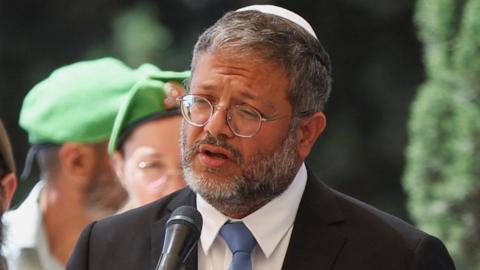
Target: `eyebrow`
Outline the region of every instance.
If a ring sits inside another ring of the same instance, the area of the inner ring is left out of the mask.
[[[239,90],[239,96],[248,100],[256,101],[256,102],[260,101],[265,107],[266,106],[271,109],[276,111],[275,107],[270,101],[265,99],[261,100],[259,98],[259,97],[250,92],[253,92],[244,89]],[[218,88],[215,85],[207,82],[203,82],[198,85],[197,89],[201,89],[205,91],[210,92],[214,91]],[[258,110],[261,110],[257,107],[254,107]]]
[[[240,96],[244,98],[245,98],[257,101],[258,99],[258,97],[254,95],[247,91],[243,90],[240,91]]]
[[[208,92],[214,91],[218,88],[213,84],[209,83],[201,83],[198,85],[200,86],[195,88],[199,89],[204,90]],[[259,100],[257,99],[259,98],[248,91],[243,89],[239,91],[240,95],[240,97],[245,98],[252,100]]]
[[[208,91],[212,91],[216,90],[217,87],[214,84],[202,82],[197,85],[199,86],[194,88],[196,89],[200,89]]]

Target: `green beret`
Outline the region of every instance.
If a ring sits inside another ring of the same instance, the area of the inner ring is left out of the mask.
[[[28,132],[29,140],[31,144],[44,143],[62,143],[66,142],[95,143],[108,139],[117,112],[122,100],[131,88],[148,72],[148,68],[135,71],[117,59],[109,58],[104,58],[96,60],[79,62],[57,69],[46,79],[34,86],[24,99],[20,114],[20,126]]]
[[[152,72],[149,77],[137,83],[130,91],[121,105],[115,120],[108,147],[110,153],[113,153],[119,146],[119,142],[124,135],[135,128],[139,124],[152,119],[156,119],[171,115],[179,115],[178,106],[175,98],[184,94],[184,88],[182,82],[190,76],[190,71],[178,72],[157,70],[157,72]]]
[[[6,166],[7,172],[15,172],[15,166],[14,159],[10,142],[6,131],[2,121],[0,119],[0,159],[4,164]]]

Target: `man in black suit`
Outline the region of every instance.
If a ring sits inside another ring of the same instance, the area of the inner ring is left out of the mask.
[[[329,58],[309,24],[301,17],[287,10],[273,6],[251,6],[227,14],[201,35],[194,50],[189,94],[179,99],[184,119],[181,140],[184,175],[189,187],[151,204],[92,224],[85,229],[66,269],[154,269],[162,249],[165,223],[174,209],[183,205],[195,206],[203,216],[203,227],[198,245],[186,261],[186,269],[334,269],[338,270],[355,269],[456,269],[441,240],[420,231],[396,218],[329,188],[316,179],[304,162],[313,145],[326,126],[326,118],[323,111],[331,89],[331,70]],[[237,252],[232,238],[248,244]]]

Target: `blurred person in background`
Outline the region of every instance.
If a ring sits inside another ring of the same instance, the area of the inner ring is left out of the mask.
[[[189,77],[190,71],[181,72],[165,71],[159,71],[147,79],[141,81],[133,87],[124,101],[116,117],[109,143],[109,149],[118,178],[129,195],[128,203],[119,211],[123,211],[138,207],[158,199],[185,186],[182,176],[179,141],[180,128],[182,119],[177,103],[176,97],[183,95],[185,90],[182,82]]]
[[[0,221],[3,215],[3,214],[9,207],[15,191],[17,186],[17,181],[15,173],[16,172],[14,160],[11,145],[8,136],[2,121],[0,118],[0,208]],[[0,223],[0,270],[6,269],[6,262],[2,252],[3,240],[3,227]]]
[[[64,268],[82,229],[90,222],[115,213],[126,201],[127,194],[116,178],[107,149],[108,141],[116,114],[123,99],[131,88],[148,73],[148,69],[133,70],[117,59],[111,58],[104,58],[95,60],[78,62],[55,70],[50,76],[33,87],[24,99],[20,114],[20,126],[27,131],[31,147],[27,157],[26,170],[35,158],[39,166],[41,178],[21,205],[5,215],[5,222],[9,229],[6,233],[5,251],[7,256],[10,270],[31,269],[55,270]]]

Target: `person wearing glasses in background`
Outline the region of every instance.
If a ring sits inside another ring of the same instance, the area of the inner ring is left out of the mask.
[[[14,159],[11,146],[8,135],[1,119],[0,120],[0,208],[0,221],[2,218],[4,213],[9,207],[15,191],[17,186],[17,181],[15,173],[16,172]],[[3,244],[4,230],[3,224],[0,224],[0,270],[7,269],[7,265],[4,257],[2,251]]]
[[[109,143],[109,151],[112,156],[113,163],[117,176],[129,195],[126,205],[121,208],[121,212],[144,205],[171,193],[185,186],[181,170],[180,148],[178,144],[179,140],[181,117],[176,98],[184,93],[183,81],[189,77],[190,71],[181,72],[163,71],[158,69],[151,76],[139,82],[132,88],[123,102],[116,117]]]
[[[154,269],[164,246],[163,235],[167,221],[178,207],[188,205],[197,208],[203,218],[203,225],[198,243],[185,262],[185,269],[216,270],[275,270],[279,269],[380,270],[449,270],[455,267],[443,243],[437,238],[419,230],[399,219],[328,187],[318,179],[304,162],[317,139],[326,127],[325,107],[331,88],[331,66],[329,58],[310,25],[300,16],[286,9],[267,5],[249,7],[227,13],[200,36],[194,48],[191,68],[192,72],[188,95],[179,98],[184,119],[181,136],[182,158],[184,177],[188,187],[144,207],[93,223],[84,230],[68,265],[67,270],[134,269]],[[176,213],[175,221],[180,219]]]
[[[20,126],[27,131],[31,146],[29,154],[31,164],[33,157],[38,162],[41,178],[18,208],[8,212],[5,216],[5,223],[9,229],[6,238],[5,248],[10,270],[38,269],[51,270],[64,269],[67,261],[83,228],[91,222],[114,213],[126,202],[127,194],[116,178],[107,149],[108,142],[116,114],[125,96],[134,85],[148,75],[148,66],[132,69],[117,59],[108,57],[99,59],[77,62],[57,69],[47,78],[34,86],[25,97],[20,113]]]

